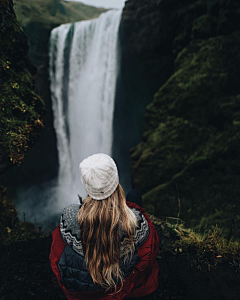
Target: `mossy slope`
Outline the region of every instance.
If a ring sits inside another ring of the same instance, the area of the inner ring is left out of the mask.
[[[42,118],[44,111],[44,105],[42,100],[34,91],[34,83],[33,79],[36,69],[27,56],[28,50],[27,39],[16,19],[11,0],[3,0],[0,5],[0,32],[1,36],[0,43],[0,84],[1,96],[0,100],[1,104],[0,113],[0,132],[1,136],[0,145],[0,174],[9,168],[14,164],[20,164],[27,149],[34,143],[40,132],[43,126]]]
[[[222,225],[224,236],[235,234],[236,239],[240,237],[239,227],[240,223],[239,206],[240,184],[240,155],[238,150],[240,146],[240,116],[239,112],[240,104],[240,57],[239,53],[240,41],[240,23],[235,21],[240,18],[240,5],[238,1],[187,1],[179,6],[172,11],[172,18],[181,21],[173,39],[171,50],[174,58],[174,73],[155,95],[154,100],[147,108],[145,117],[146,125],[141,143],[131,150],[132,158],[132,176],[134,187],[139,188],[144,195],[144,203],[148,210],[159,216],[180,216],[190,226],[196,226],[201,229],[217,223]],[[162,1],[162,9],[166,5],[167,1]]]
[[[106,10],[103,8],[99,8],[92,6],[86,5],[80,2],[69,1],[55,0],[37,0],[33,1],[29,0],[15,0],[14,2],[17,15],[19,21],[23,28],[27,26],[35,20],[38,20],[38,22],[50,26],[51,24],[62,23],[74,22],[91,18],[98,17],[99,14]]]

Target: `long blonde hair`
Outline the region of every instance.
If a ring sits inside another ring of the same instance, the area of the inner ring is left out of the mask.
[[[116,283],[120,280],[123,284],[123,273],[120,268],[119,263],[120,256],[121,238],[120,231],[121,225],[125,235],[122,245],[124,249],[124,261],[131,258],[135,249],[134,241],[137,222],[135,214],[131,211],[127,205],[124,191],[120,183],[114,193],[106,199],[102,200],[94,200],[89,196],[84,200],[83,204],[78,213],[78,221],[80,225],[83,250],[88,269],[94,283],[106,288],[115,288],[116,293]]]

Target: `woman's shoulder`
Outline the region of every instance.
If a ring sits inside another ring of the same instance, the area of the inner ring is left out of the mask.
[[[60,232],[62,237],[64,241],[72,247],[75,251],[81,255],[83,255],[81,240],[80,227],[77,219],[77,215],[81,205],[77,204],[73,204],[66,206],[63,210],[63,212],[60,219]]]
[[[70,204],[66,206],[63,210],[63,214],[72,214],[70,213],[75,212],[79,210],[81,206],[81,204]]]
[[[135,215],[137,220],[137,225],[135,237],[135,246],[138,248],[144,244],[148,237],[150,232],[150,228],[149,227],[148,222],[143,214],[136,208],[132,207],[133,208],[130,208]]]
[[[60,229],[71,230],[73,233],[78,234],[79,234],[79,228],[77,220],[77,215],[81,205],[77,204],[73,204],[66,206],[63,210],[63,212],[60,219]]]
[[[132,202],[128,201],[127,200],[127,204],[131,210],[132,209],[141,219],[141,216],[143,220],[139,222],[138,220],[138,227],[139,227],[138,231],[136,235],[138,235],[139,233],[140,238],[141,239],[142,239],[141,235],[143,234],[144,235],[145,233],[145,237],[147,236],[142,244],[145,243],[145,242],[150,235],[150,240],[149,238],[147,244],[148,246],[152,243],[155,246],[159,244],[159,237],[155,227],[151,221],[151,220],[143,208]],[[139,237],[135,237],[138,239]],[[147,227],[146,225],[147,223]],[[145,226],[145,230],[144,228]]]

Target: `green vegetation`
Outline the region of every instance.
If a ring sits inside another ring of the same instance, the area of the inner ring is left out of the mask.
[[[27,27],[30,23],[34,22],[43,23],[47,27],[52,26],[52,24],[61,24],[95,18],[99,16],[99,14],[107,10],[102,8],[98,8],[80,3],[68,1],[52,0],[14,0],[14,8],[17,14],[18,20],[23,28]]]
[[[194,262],[196,268],[207,266],[207,268],[210,272],[211,267],[216,267],[217,264],[227,261],[231,268],[234,264],[234,262],[240,260],[240,242],[225,239],[221,234],[221,230],[217,225],[212,229],[203,234],[200,233],[193,229],[187,228],[177,219],[173,222],[170,223],[169,220],[162,220],[150,215],[150,218],[158,231],[160,238],[159,258],[167,253],[174,255],[193,255],[195,258]]]
[[[6,0],[1,2],[0,9],[0,32],[1,36],[0,43],[0,88],[1,92],[0,103],[0,132],[1,136],[0,145],[0,174],[14,164],[20,164],[26,151],[35,141],[43,126],[42,116],[44,111],[44,105],[41,99],[34,91],[33,76],[36,70],[27,56],[28,49],[26,36],[24,34],[16,19],[16,17],[12,9],[11,1]]]

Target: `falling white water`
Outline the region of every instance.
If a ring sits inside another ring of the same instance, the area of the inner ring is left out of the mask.
[[[65,205],[78,202],[77,193],[85,197],[85,192],[80,182],[79,163],[88,156],[95,153],[105,153],[111,155],[112,143],[112,133],[114,102],[117,71],[117,41],[121,12],[117,10],[112,10],[102,14],[97,19],[62,25],[56,28],[51,32],[50,43],[50,73],[52,104],[54,116],[54,125],[57,137],[57,144],[59,160],[59,171],[56,192],[57,204],[55,200],[56,209],[60,211]]]

